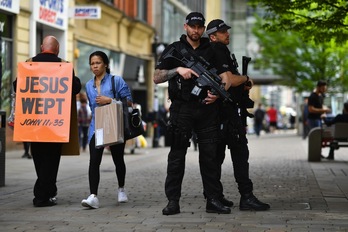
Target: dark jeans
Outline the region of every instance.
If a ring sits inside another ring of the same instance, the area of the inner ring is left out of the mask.
[[[262,125],[263,127],[262,123],[255,123],[254,126],[255,133],[258,137],[259,136],[262,129]]]
[[[306,139],[309,133],[310,129],[307,123],[309,123],[307,121],[302,123],[303,127],[303,131],[302,138],[305,139]]]
[[[216,153],[218,137],[218,110],[216,104],[207,105],[203,105],[197,102],[181,102],[173,101],[173,102],[170,108],[170,122],[173,127],[174,132],[170,151],[168,155],[167,174],[165,185],[165,192],[168,200],[179,200],[181,196],[181,190],[185,169],[185,160],[190,137],[193,128],[197,135],[199,146],[199,162],[201,175],[205,192],[208,199],[217,197],[219,193],[219,179],[218,166],[216,162]]]
[[[25,154],[29,154],[30,144],[30,142],[23,142],[23,145]]]
[[[321,119],[308,119],[308,121],[309,131],[314,128],[317,127],[321,127],[322,125],[322,123]]]
[[[57,192],[57,188],[56,183],[61,154],[62,143],[51,143],[35,142],[31,142],[31,152],[33,159],[37,176],[37,179],[34,188],[34,195],[37,201],[45,201],[52,197],[56,196]]]
[[[100,148],[95,148],[95,135],[92,136],[89,146],[90,153],[89,172],[89,177],[90,193],[93,194],[98,195],[98,188],[100,180],[100,166],[104,149],[104,147]],[[126,166],[124,160],[124,153],[125,143],[120,143],[122,144],[118,144],[110,146],[111,153],[113,161],[115,165],[116,170],[116,174],[118,181],[118,186],[123,187],[125,183],[126,170]]]
[[[80,124],[79,129],[79,137],[80,147],[82,147],[84,151],[85,150],[88,142],[88,132],[89,126],[81,126]]]

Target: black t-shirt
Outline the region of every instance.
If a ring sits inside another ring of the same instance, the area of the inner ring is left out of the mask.
[[[215,52],[217,57],[219,57],[219,58],[223,64],[224,68],[228,66],[228,71],[232,71],[231,72],[236,75],[240,75],[239,71],[238,70],[238,65],[237,61],[232,59],[230,50],[228,48],[225,44],[218,42],[211,42],[211,45]]]
[[[316,108],[323,108],[323,99],[322,95],[318,95],[316,92],[312,92],[308,99],[308,106],[312,106]],[[313,113],[309,112],[308,115],[308,119],[320,119],[322,113]]]
[[[231,73],[236,75],[240,75],[239,71],[238,70],[238,64],[236,60],[232,59],[230,50],[228,48],[225,44],[218,42],[211,42],[211,44],[216,54],[223,62],[223,66],[227,68]],[[227,90],[231,95],[234,102],[240,103],[241,101],[242,96],[245,91],[244,90],[244,83],[240,85],[235,87],[231,87]]]

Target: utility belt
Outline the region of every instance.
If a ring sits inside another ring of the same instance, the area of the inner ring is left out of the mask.
[[[226,145],[227,144],[229,147],[236,146],[247,143],[246,132],[246,128],[242,125],[241,120],[236,121],[232,120],[228,120],[220,124],[220,136]]]
[[[169,94],[169,99],[174,100],[178,100],[187,102],[191,101],[203,103],[204,100],[207,96],[207,88],[203,88],[197,87],[195,83],[192,79],[186,80],[179,76],[176,77],[169,80],[168,92]]]
[[[246,134],[246,129],[244,125],[243,127],[242,120],[240,114],[240,109],[237,104],[222,104],[220,110],[220,135],[222,139],[229,147],[234,146],[241,145],[239,144],[247,143]]]

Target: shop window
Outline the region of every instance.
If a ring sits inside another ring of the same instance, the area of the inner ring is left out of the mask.
[[[148,1],[146,0],[138,0],[137,3],[137,18],[142,21],[147,21],[147,5]]]
[[[13,47],[12,30],[12,17],[8,15],[0,14],[1,32],[0,30],[1,35],[0,40],[0,60],[1,86],[0,105],[0,109],[6,111],[7,115],[9,115],[11,108],[11,103],[12,81],[13,81],[12,77],[13,73],[12,71],[13,67],[12,62]]]

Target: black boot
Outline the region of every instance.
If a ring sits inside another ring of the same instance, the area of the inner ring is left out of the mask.
[[[219,199],[222,204],[227,207],[233,207],[234,203],[233,202],[229,200],[224,197],[223,197]]]
[[[250,193],[248,194],[244,194],[241,196],[240,203],[240,207],[239,205],[240,210],[247,210],[264,211],[270,209],[270,205],[262,202],[257,199],[253,194],[254,193]]]
[[[172,215],[180,213],[180,209],[179,202],[174,200],[170,200],[167,205],[162,211],[162,214],[165,215]]]
[[[229,214],[231,213],[231,209],[225,206],[218,200],[213,198],[214,199],[208,199],[207,201],[206,208],[206,212],[209,213],[227,214]]]

